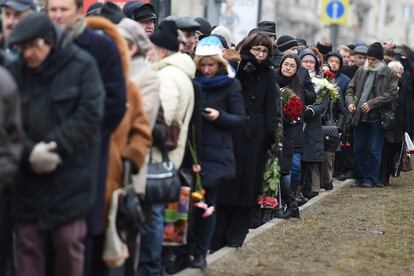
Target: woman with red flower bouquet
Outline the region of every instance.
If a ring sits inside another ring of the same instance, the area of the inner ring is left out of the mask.
[[[283,201],[287,203],[287,208],[283,214],[277,214],[277,217],[287,219],[291,217],[295,217],[299,218],[299,211],[297,202],[293,191],[297,191],[299,183],[298,179],[289,184],[292,165],[292,159],[294,152],[300,156],[303,151],[303,123],[304,105],[313,103],[315,99],[315,93],[304,89],[302,82],[297,73],[300,63],[299,59],[296,55],[288,54],[282,58],[279,69],[276,73],[276,81],[284,92],[282,96],[283,108],[283,133],[282,142],[283,146],[282,155],[280,159],[281,173],[282,177],[280,183],[281,192]]]

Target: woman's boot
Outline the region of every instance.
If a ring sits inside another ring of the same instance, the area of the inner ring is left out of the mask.
[[[291,217],[300,218],[299,209],[296,199],[293,193],[290,188],[289,184],[285,181],[281,180],[280,185],[281,192],[282,198],[287,204],[287,207],[283,214],[279,214],[275,217],[283,219],[288,219]]]

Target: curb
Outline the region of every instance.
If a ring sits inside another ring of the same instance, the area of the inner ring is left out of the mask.
[[[344,181],[333,180],[334,189],[330,191],[326,191],[321,193],[317,196],[308,201],[307,203],[299,207],[300,212],[301,211],[310,207],[325,197],[354,182],[354,179],[348,179]],[[268,222],[255,229],[249,229],[249,232],[244,242],[245,243],[272,228],[276,225],[280,224],[286,221],[286,220],[276,218]],[[207,256],[207,261],[208,267],[224,257],[233,253],[238,250],[237,248],[227,247],[223,247],[223,248]],[[185,276],[206,275],[202,270],[195,268],[187,268],[173,275],[180,276]]]

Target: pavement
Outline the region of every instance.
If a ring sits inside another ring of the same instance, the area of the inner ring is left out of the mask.
[[[299,207],[300,211],[310,207],[325,197],[332,195],[334,193],[343,187],[349,185],[355,181],[352,179],[341,181],[334,179],[333,185],[334,189],[330,191],[325,191],[321,190],[320,194],[310,200],[305,204]],[[279,219],[276,218],[272,220],[255,229],[250,229],[245,241],[245,243],[254,238],[266,232],[287,220]],[[226,256],[233,254],[238,248],[225,247],[207,256],[207,262],[208,266],[213,266],[215,262],[221,259]],[[204,272],[202,270],[193,268],[188,268],[177,273],[173,275],[179,276],[193,276],[204,275]]]

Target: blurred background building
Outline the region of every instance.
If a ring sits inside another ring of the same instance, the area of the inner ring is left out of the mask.
[[[229,9],[236,10],[233,21],[236,26],[234,35],[237,41],[242,36],[246,35],[249,29],[255,27],[255,22],[262,20],[269,20],[276,21],[278,36],[285,34],[306,39],[311,45],[319,40],[331,40],[331,29],[329,24],[321,22],[321,13],[324,0],[154,0],[150,1],[161,11],[161,18],[169,14],[194,17],[204,16],[214,25],[223,24],[223,17],[229,19]],[[339,26],[338,39],[338,44],[363,42],[368,43],[376,41],[385,41],[391,39],[400,44],[414,45],[414,0],[349,0],[347,24]],[[244,28],[238,28],[241,23]]]

